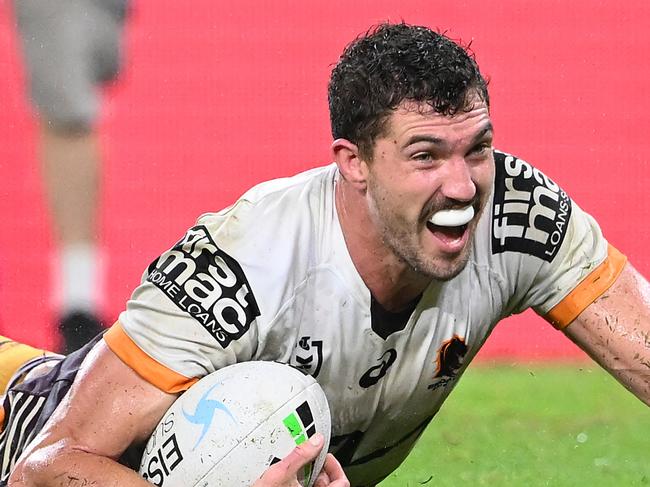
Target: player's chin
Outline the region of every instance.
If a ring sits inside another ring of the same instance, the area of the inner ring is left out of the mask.
[[[441,281],[447,281],[457,276],[466,266],[469,260],[471,250],[470,239],[464,245],[453,252],[443,250],[435,246],[424,251],[429,257],[425,259],[426,263],[421,269],[432,278]]]
[[[469,257],[468,253],[463,253],[451,262],[449,261],[436,265],[432,273],[430,274],[433,279],[440,281],[447,281],[453,279],[463,271],[467,264]]]
[[[470,251],[470,245],[466,244],[460,251],[452,254],[448,253],[434,252],[432,256],[424,267],[424,272],[432,278],[439,281],[447,281],[454,278],[463,271],[469,261]]]

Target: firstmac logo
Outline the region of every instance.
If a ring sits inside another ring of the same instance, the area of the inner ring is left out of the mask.
[[[511,251],[532,255],[551,263],[564,239],[568,227],[573,204],[567,194],[554,182],[540,171],[521,159],[501,152],[495,152],[495,163],[496,169],[494,199],[492,218],[492,250],[494,254]]]
[[[166,252],[149,266],[147,280],[158,288],[164,293],[181,309],[197,320],[224,348],[247,332],[252,322],[261,313],[242,269],[236,260],[217,247],[205,226],[198,226],[189,230],[181,240],[170,250]]]

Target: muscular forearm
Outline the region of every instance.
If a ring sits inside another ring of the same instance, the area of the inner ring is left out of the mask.
[[[633,330],[624,330],[622,326],[618,324],[615,316],[607,319],[610,324],[606,325],[607,330],[603,330],[602,326],[598,328],[596,323],[590,322],[570,325],[567,334],[573,341],[577,343],[597,362],[624,386],[643,402],[650,407],[650,349],[648,345],[648,335]],[[626,341],[625,346],[619,348],[612,353],[612,343],[617,339],[622,341],[621,336]]]
[[[51,445],[32,452],[15,467],[7,485],[13,487],[104,487],[150,487],[151,485],[136,472],[111,459],[82,451],[68,449],[63,446]]]
[[[641,400],[650,406],[650,285],[631,265],[627,264],[620,276],[608,291],[581,313],[575,321],[565,329],[564,333]]]

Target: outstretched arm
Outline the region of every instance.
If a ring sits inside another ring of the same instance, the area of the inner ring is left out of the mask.
[[[620,276],[606,292],[580,314],[564,331],[568,337],[642,401],[650,406],[650,283],[627,262]]]

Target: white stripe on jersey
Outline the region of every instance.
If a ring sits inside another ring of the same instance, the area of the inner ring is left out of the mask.
[[[44,397],[35,396],[19,392],[9,391],[9,397],[10,407],[9,411],[10,417],[5,430],[0,437],[0,451],[4,451],[0,473],[0,477],[3,481],[7,479],[23,449],[33,437],[33,423],[40,412],[45,401]]]

